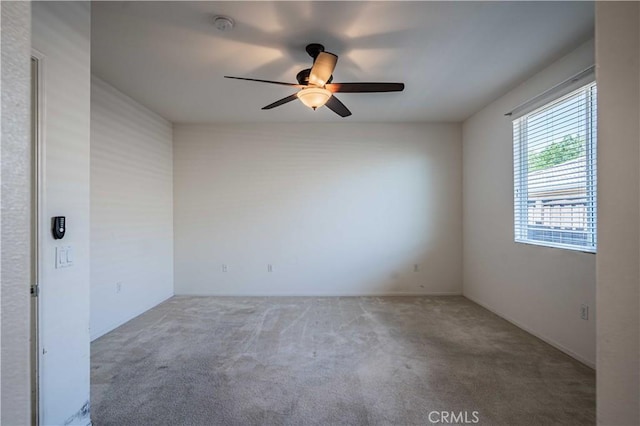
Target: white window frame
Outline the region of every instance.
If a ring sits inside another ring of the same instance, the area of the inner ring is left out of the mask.
[[[593,116],[596,112],[597,87],[595,81],[591,80],[577,89],[558,97],[531,111],[518,117],[513,120],[514,138],[514,242],[593,253],[597,252],[597,160],[596,156],[597,136],[597,117]],[[583,91],[591,99],[586,99],[585,127],[586,125],[585,142],[587,191],[586,216],[587,245],[569,244],[539,239],[529,238],[528,179],[528,163],[527,118],[553,106]],[[516,126],[518,126],[518,134],[516,135]]]

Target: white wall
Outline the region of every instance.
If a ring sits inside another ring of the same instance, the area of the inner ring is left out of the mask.
[[[86,2],[32,2],[32,46],[43,54],[44,96],[44,177],[41,280],[40,285],[40,333],[41,351],[45,353],[40,357],[41,425],[89,424],[89,378],[90,364],[89,351],[90,213],[90,150],[90,4]],[[62,245],[71,245],[75,253],[74,266],[62,269],[55,269],[55,247]],[[54,240],[51,235],[50,218],[59,215],[67,216],[66,237],[62,240]]]
[[[461,132],[458,124],[319,124],[174,125],[174,178],[175,294],[230,295],[345,295],[368,294],[459,294],[461,290]],[[273,264],[273,272],[267,272],[267,264]],[[228,272],[222,272],[222,264],[227,264]],[[419,264],[419,271],[414,273],[414,264]]]
[[[173,191],[172,124],[145,108],[98,78],[93,76],[91,91],[91,338],[96,338],[172,296],[173,292]]]
[[[464,252],[464,295],[590,365],[595,365],[595,255],[572,251],[514,243],[512,122],[504,114],[523,102],[541,93],[594,63],[594,41],[589,41],[469,118],[463,125]],[[584,303],[589,304],[591,317],[588,322],[580,319],[580,306]]]
[[[639,237],[640,207],[640,63],[640,7],[638,3],[598,2],[596,6],[596,46],[598,97],[598,150],[599,184],[598,217],[599,239],[597,261],[597,293],[598,309],[597,332],[598,345],[597,360],[597,418],[600,425],[640,425],[640,260]]]
[[[0,406],[1,410],[0,425],[25,425],[30,423],[30,349],[29,344],[30,322],[30,297],[28,291],[30,279],[30,110],[30,5],[26,2],[1,2],[0,6],[1,12],[1,145],[0,187],[1,199],[1,223],[0,232],[2,249],[0,266],[1,298],[1,339]]]

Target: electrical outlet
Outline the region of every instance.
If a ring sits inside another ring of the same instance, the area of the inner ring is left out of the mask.
[[[122,288],[122,284],[121,282],[117,282],[116,285],[116,293],[121,293]]]
[[[589,306],[586,304],[582,304],[581,306],[580,315],[582,320],[588,320],[589,318]]]
[[[224,264],[222,266],[222,272],[227,272],[228,270],[227,266],[228,265]]]
[[[272,265],[270,264],[268,264],[268,272],[272,272],[273,270]]]

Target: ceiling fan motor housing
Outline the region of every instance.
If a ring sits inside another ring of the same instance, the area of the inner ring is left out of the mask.
[[[315,60],[319,53],[324,52],[325,50],[324,46],[322,44],[316,43],[312,43],[307,45],[305,49],[308,54]]]

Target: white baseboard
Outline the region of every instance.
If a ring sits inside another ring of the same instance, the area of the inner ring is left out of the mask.
[[[272,292],[263,294],[259,293],[245,294],[231,293],[176,293],[175,296],[213,297],[244,297],[248,298],[253,297],[375,297],[398,296],[463,296],[462,292],[424,292],[420,293],[414,292],[385,292],[373,293],[369,292],[365,293],[346,293],[342,294],[330,293],[314,293],[310,294],[304,293],[273,293]]]
[[[120,326],[133,319],[141,315],[149,310],[154,307],[164,302],[174,296],[172,292],[171,294],[162,296],[158,300],[154,301],[140,310],[123,317],[111,323],[106,327],[100,328],[102,329],[95,331],[90,329],[90,340],[91,342],[95,340]]]
[[[518,321],[498,311],[488,304],[468,295],[463,294],[464,297],[479,305],[502,318],[532,335],[570,356],[578,361],[595,370],[596,367],[594,363],[590,361],[559,343],[554,340],[535,331],[524,325]]]

